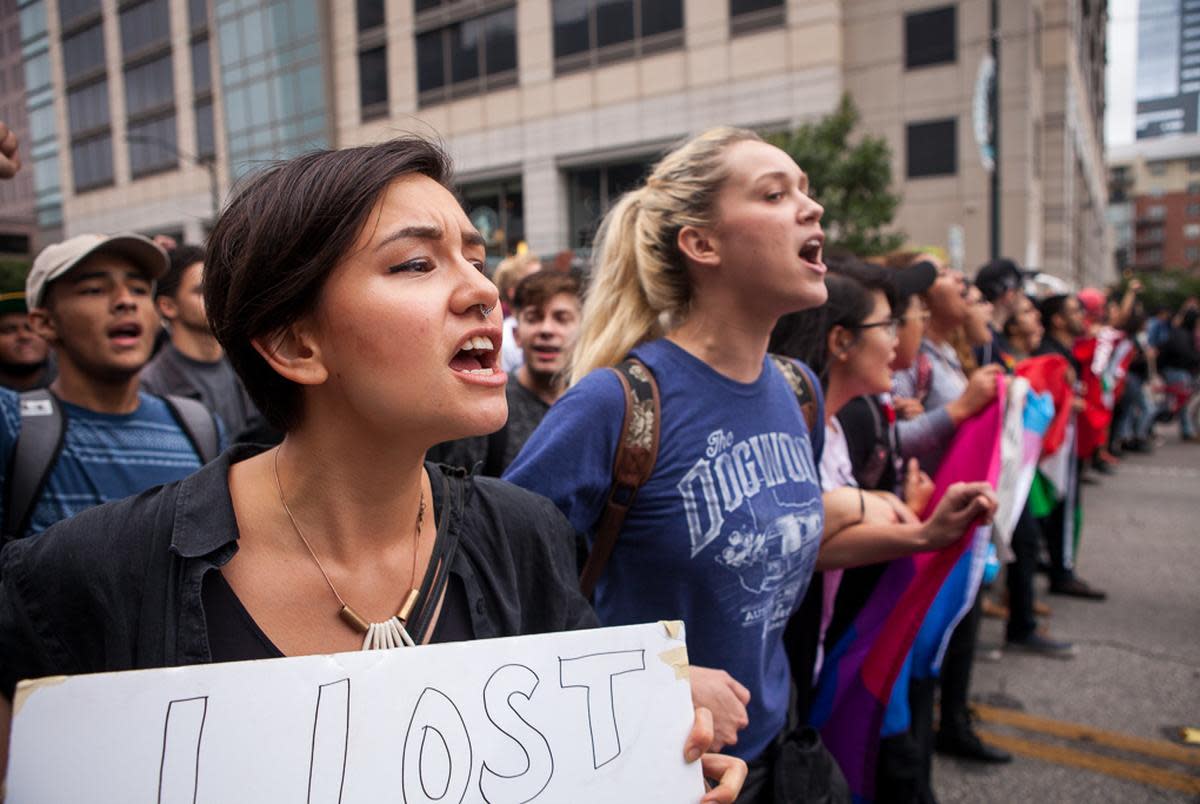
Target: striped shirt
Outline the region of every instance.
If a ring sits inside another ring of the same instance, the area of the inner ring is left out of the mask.
[[[163,399],[140,392],[138,409],[129,414],[99,413],[59,400],[67,422],[62,449],[33,510],[26,536],[40,533],[55,523],[101,503],[128,497],[155,486],[181,479],[200,468],[202,461]],[[9,467],[21,425],[18,394],[0,388],[0,447],[3,463],[0,467],[0,485],[7,489]],[[0,522],[4,514],[6,493],[0,500]]]

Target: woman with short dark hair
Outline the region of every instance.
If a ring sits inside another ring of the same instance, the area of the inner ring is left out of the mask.
[[[276,165],[250,179],[224,211],[211,234],[206,262],[206,303],[213,329],[261,412],[286,435],[280,447],[264,452],[234,448],[195,475],[141,496],[89,511],[4,551],[0,591],[0,680],[5,698],[21,678],[311,654],[558,631],[595,626],[595,616],[575,585],[572,528],[548,501],[497,480],[466,477],[424,462],[426,449],[442,441],[491,432],[504,424],[506,411],[497,288],[484,276],[484,242],[449,189],[450,163],[437,145],[409,136],[380,145],[316,152]],[[713,755],[705,758],[705,776],[725,778],[704,800],[732,802],[746,772],[741,762]],[[685,751],[696,757],[712,742],[711,718],[701,711]]]

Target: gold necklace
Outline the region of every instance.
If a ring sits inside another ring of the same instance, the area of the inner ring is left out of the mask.
[[[339,616],[348,626],[364,635],[362,650],[383,649],[415,645],[406,628],[406,623],[416,603],[418,591],[415,585],[415,575],[425,508],[424,491],[422,487],[415,531],[414,552],[409,594],[398,613],[384,622],[370,623],[349,606],[338,592],[297,522],[285,499],[278,472],[278,460],[282,445],[275,450],[272,466],[274,478],[280,502],[294,529],[320,571],[330,590],[341,605]]]

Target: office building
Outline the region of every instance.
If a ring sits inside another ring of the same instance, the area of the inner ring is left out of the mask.
[[[65,225],[69,232],[123,228],[174,232],[196,240],[211,218],[210,188],[223,195],[234,179],[267,160],[316,147],[344,147],[413,131],[441,136],[456,160],[461,194],[496,257],[523,245],[540,254],[586,253],[602,212],[672,144],[711,125],[730,124],[774,131],[821,117],[848,91],[862,112],[862,131],[884,137],[892,149],[894,182],[905,198],[895,223],[917,244],[946,246],[968,271],[988,259],[993,234],[988,172],[984,164],[988,120],[978,116],[991,25],[988,0],[935,3],[900,0],[217,0],[157,0],[34,0],[50,7],[49,43],[63,107],[57,119]],[[1000,248],[1004,253],[1082,284],[1108,275],[1112,261],[1104,241],[1105,179],[1101,153],[1104,5],[1086,0],[1016,0],[997,4],[1000,45]]]

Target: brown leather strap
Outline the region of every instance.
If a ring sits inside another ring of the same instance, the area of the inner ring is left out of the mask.
[[[771,354],[770,356],[777,367],[781,372],[795,395],[810,434],[816,431],[818,414],[817,397],[808,374],[804,371],[796,361],[781,355]]]
[[[580,576],[580,587],[584,595],[590,597],[611,556],[625,518],[635,501],[639,490],[652,474],[657,459],[660,436],[661,403],[657,384],[650,370],[637,358],[629,358],[613,369],[622,384],[625,397],[624,418],[613,465],[613,482],[595,533],[593,546]]]

